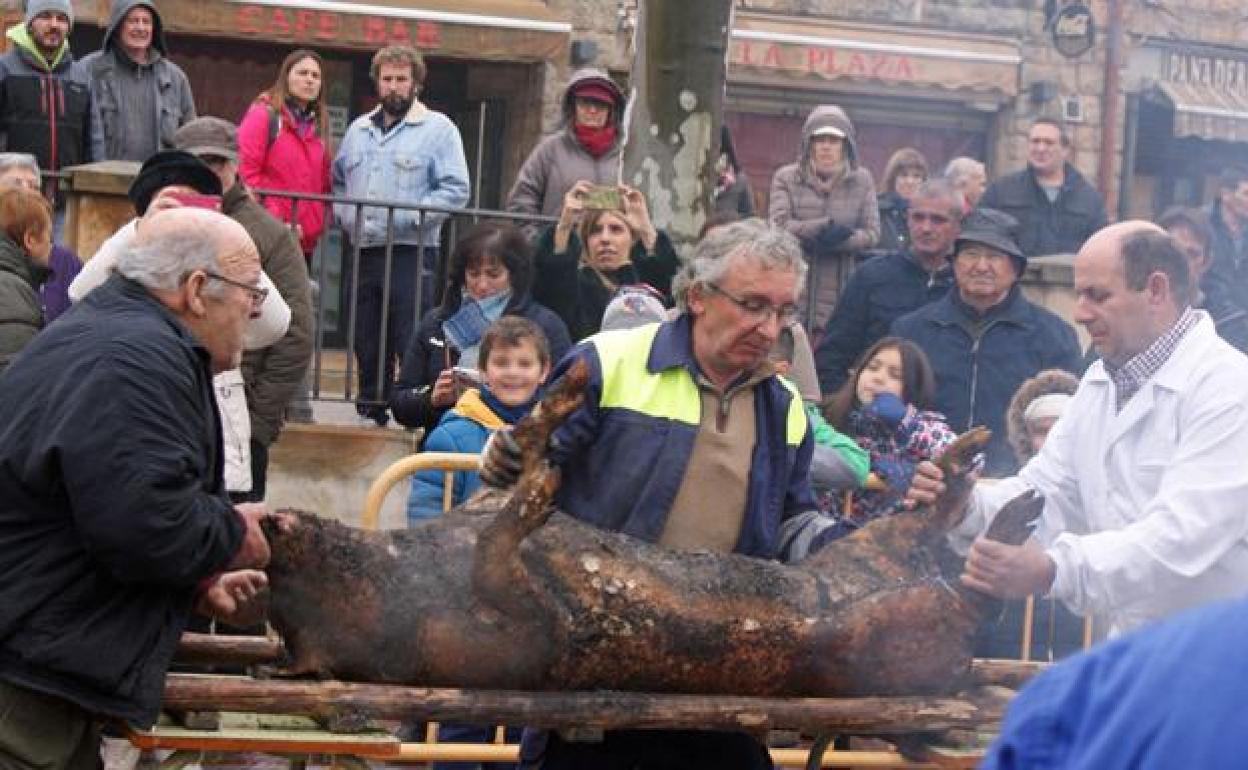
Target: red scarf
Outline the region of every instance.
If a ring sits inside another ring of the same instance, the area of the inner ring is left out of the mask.
[[[580,145],[594,158],[598,158],[604,155],[613,147],[617,131],[616,126],[609,122],[601,128],[594,128],[578,124],[574,126],[575,135]]]

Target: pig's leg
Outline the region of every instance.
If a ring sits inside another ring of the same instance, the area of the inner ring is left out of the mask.
[[[549,518],[551,501],[559,485],[559,471],[548,463],[545,456],[550,437],[559,424],[583,402],[583,392],[588,376],[588,367],[579,361],[551,388],[533,413],[515,426],[514,435],[521,448],[523,470],[510,499],[479,536],[475,550],[472,579],[475,599],[508,614],[526,615],[534,610],[537,599],[526,569],[520,558],[520,542]]]
[[[559,485],[559,471],[543,461],[533,472],[526,472],[518,483],[510,500],[478,537],[475,549],[472,579],[475,598],[497,609],[523,617],[530,616],[540,603],[520,554],[520,545],[524,538],[547,520],[552,509],[550,502]]]

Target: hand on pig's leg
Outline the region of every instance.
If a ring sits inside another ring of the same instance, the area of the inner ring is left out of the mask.
[[[499,489],[507,489],[514,485],[520,476],[523,464],[522,450],[510,428],[504,428],[495,432],[486,443],[482,453],[482,467],[480,473],[481,480],[488,486]]]
[[[266,607],[263,594],[268,585],[268,580],[264,571],[245,569],[221,574],[196,598],[196,612],[238,627],[255,625],[264,619]]]

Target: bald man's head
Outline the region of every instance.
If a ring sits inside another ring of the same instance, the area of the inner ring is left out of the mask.
[[[118,272],[143,285],[185,324],[210,353],[215,372],[238,367],[243,347],[243,332],[249,319],[257,316],[264,295],[260,287],[260,264],[257,250],[246,230],[237,222],[217,212],[192,207],[178,207],[144,218],[137,227],[135,244],[118,259]]]
[[[188,239],[216,242],[218,250],[217,267],[224,270],[245,269],[251,264],[259,265],[258,251],[244,227],[236,221],[220,213],[206,209],[190,207],[180,207],[165,210],[139,220],[136,229],[135,246],[143,246],[154,243]]]
[[[1129,221],[1108,226],[1094,234],[1077,254],[1074,264],[1076,300],[1074,319],[1086,327],[1099,353],[1112,365],[1120,365],[1144,350],[1173,324],[1191,301],[1192,283],[1188,262],[1171,236],[1154,223],[1141,221]]]
[[[1165,234],[1164,230],[1154,223],[1144,220],[1130,220],[1108,225],[1102,228],[1092,235],[1085,243],[1080,253],[1090,249],[1099,249],[1109,247],[1120,246],[1127,237],[1134,234],[1150,232]]]
[[[1156,223],[1140,220],[1132,220],[1106,226],[1092,236],[1081,251],[1103,248],[1117,253],[1122,265],[1127,286],[1136,291],[1143,290],[1150,276],[1158,272],[1165,276],[1174,301],[1180,310],[1190,303],[1193,287],[1190,264],[1172,236]]]

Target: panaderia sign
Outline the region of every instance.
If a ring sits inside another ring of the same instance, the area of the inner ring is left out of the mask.
[[[1216,91],[1248,93],[1248,59],[1217,56],[1201,53],[1174,51],[1167,54],[1163,75],[1167,82],[1202,86]]]

